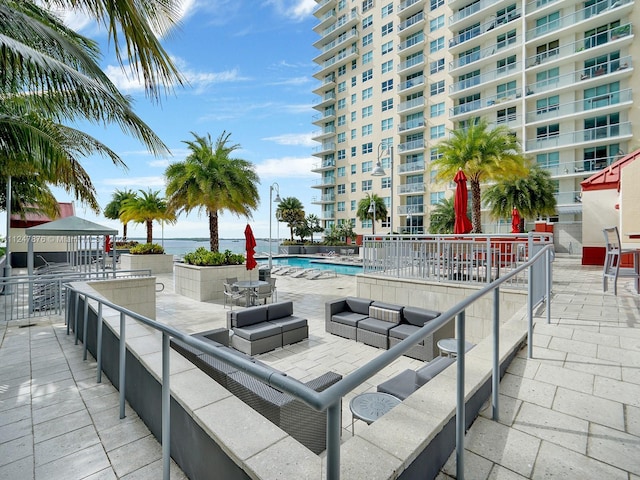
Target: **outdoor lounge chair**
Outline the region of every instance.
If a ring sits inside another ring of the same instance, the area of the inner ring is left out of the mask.
[[[230,284],[224,282],[224,307],[226,308],[227,303],[230,302],[231,310],[233,310],[233,304],[238,305],[238,301],[245,296],[244,292],[239,291],[238,289],[234,289]]]
[[[336,272],[332,270],[321,270],[319,269],[314,272],[313,272],[306,276],[307,279],[313,280],[325,277],[333,277],[337,276]]]
[[[302,269],[295,272],[290,275],[292,278],[296,278],[305,276],[305,275],[313,273],[318,271],[318,269],[312,268],[304,268],[306,269]]]

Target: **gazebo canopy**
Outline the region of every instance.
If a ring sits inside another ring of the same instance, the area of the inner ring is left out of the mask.
[[[28,235],[35,235],[52,236],[56,235],[67,236],[98,235],[117,235],[119,230],[103,226],[75,216],[70,216],[57,220],[28,228],[24,231]]]

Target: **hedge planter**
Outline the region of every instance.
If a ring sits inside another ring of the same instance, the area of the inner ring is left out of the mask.
[[[257,268],[247,272],[245,265],[201,266],[180,263],[176,263],[174,270],[174,287],[175,293],[186,296],[197,301],[224,300],[224,283],[227,278],[235,277],[241,280],[257,279],[258,273]]]
[[[171,273],[173,272],[173,268],[174,256],[170,254],[150,254],[144,255],[122,254],[120,257],[120,269],[125,270],[130,270],[151,269],[152,274]]]

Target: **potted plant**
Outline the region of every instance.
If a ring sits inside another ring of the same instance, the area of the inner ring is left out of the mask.
[[[173,271],[173,255],[164,254],[164,248],[157,244],[149,243],[135,245],[129,249],[129,253],[120,255],[121,270],[137,270],[146,269],[151,270],[152,274],[169,273]]]

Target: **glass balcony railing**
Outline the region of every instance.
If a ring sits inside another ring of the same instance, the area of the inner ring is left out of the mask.
[[[613,156],[590,159],[579,160],[548,165],[540,164],[538,165],[550,173],[552,177],[565,176],[565,175],[576,176],[587,176],[596,171],[602,170],[621,158],[621,155]]]
[[[418,171],[422,171],[425,169],[425,165],[424,161],[419,161],[415,162],[405,163],[398,166],[398,174],[407,173]]]
[[[606,63],[596,65],[563,75],[549,78],[527,85],[527,95],[530,95],[548,91],[567,86],[574,86],[581,81],[587,80],[605,75],[616,73],[632,67],[632,63],[631,56],[627,56],[619,59],[612,60]]]
[[[413,46],[423,44],[425,39],[424,34],[421,33],[420,35],[414,36],[403,42],[398,45],[398,51],[402,52],[403,51]]]
[[[400,92],[401,91],[417,86],[422,85],[425,83],[425,78],[422,74],[420,76],[412,78],[401,83],[400,84],[398,88]]]
[[[456,106],[450,110],[452,116],[468,113],[473,111],[507,102],[522,97],[522,88],[517,88],[515,89],[506,91],[494,96],[483,98],[469,102]]]
[[[425,144],[424,139],[417,139],[419,140],[415,140],[403,143],[400,143],[397,148],[398,148],[399,152],[405,152],[416,149],[423,149]]]
[[[526,32],[526,40],[528,41],[549,33],[566,27],[573,26],[582,21],[605,12],[619,7],[632,1],[633,0],[603,0],[570,14],[531,29]]]
[[[520,45],[523,38],[522,34],[517,36],[509,40],[508,45],[505,41],[502,45],[493,45],[460,57],[449,64],[450,70],[456,69],[472,63],[479,60],[486,58],[501,52],[506,47]]]
[[[318,58],[330,51],[343,45],[347,42],[352,41],[358,37],[358,33],[355,29],[346,34],[334,40],[323,46],[321,50],[321,54],[316,57]]]
[[[321,37],[323,38],[333,33],[337,30],[346,25],[352,22],[355,23],[359,18],[357,12],[354,10],[349,13],[342,15],[337,21],[329,26],[320,33]]]
[[[610,139],[612,140],[617,138],[631,135],[631,122],[626,122],[615,124],[598,127],[551,136],[527,140],[526,145],[526,151],[530,151],[581,144],[587,142],[591,142]]]
[[[449,26],[451,26],[455,23],[464,19],[496,3],[494,0],[480,0],[479,2],[475,2],[459,10],[453,15],[449,17]]]
[[[517,9],[504,16],[493,18],[476,27],[455,36],[449,41],[449,46],[450,48],[465,42],[505,24],[509,23],[521,17],[521,9]]]
[[[328,135],[332,135],[336,133],[336,129],[335,126],[329,126],[324,128],[313,133],[312,138],[317,138],[322,137]]]
[[[331,160],[325,160],[318,164],[314,164],[312,168],[314,170],[318,170],[335,167],[335,160],[333,159]]]
[[[562,205],[579,204],[582,202],[582,195],[581,191],[568,191],[564,192],[558,192],[554,194],[554,196],[558,205]]]
[[[337,145],[333,142],[324,142],[324,143],[314,148],[313,151],[316,154],[322,152],[335,150],[336,146]]]
[[[407,0],[405,1],[400,3],[399,8],[399,12],[400,12],[409,7],[423,0]]]
[[[421,193],[425,192],[425,184],[421,182],[421,183],[402,184],[398,186],[398,194]]]
[[[400,63],[398,66],[398,72],[400,72],[407,69],[424,63],[425,59],[424,60],[424,56],[421,52],[421,54],[415,56],[405,61]]]
[[[418,214],[423,214],[425,210],[424,208],[424,204],[416,204],[412,205],[401,205],[397,207],[397,213],[400,215],[406,215],[409,213],[413,214],[411,215]]]
[[[312,118],[313,123],[335,117],[335,109],[329,109],[315,115]]]
[[[424,127],[425,123],[426,123],[424,119],[422,118],[420,119],[416,119],[401,123],[398,127],[398,132],[403,132],[408,130],[417,128]]]
[[[518,61],[482,74],[474,76],[455,83],[450,86],[451,93],[453,93],[499,79],[503,78],[510,73],[520,71],[522,67],[522,62]]]
[[[425,100],[423,96],[407,101],[403,102],[398,105],[398,112],[402,112],[418,107],[424,107],[425,103]]]
[[[632,89],[627,89],[620,91],[612,92],[577,101],[555,105],[548,105],[526,114],[527,123],[561,117],[590,110],[609,106],[627,102],[632,102],[633,98]]]
[[[424,12],[421,12],[417,14],[402,22],[398,25],[398,31],[402,31],[413,25],[414,25],[425,20]]]
[[[525,6],[525,10],[526,14],[528,14],[535,11],[548,5],[554,4],[560,0],[533,0],[535,1],[528,2]]]

